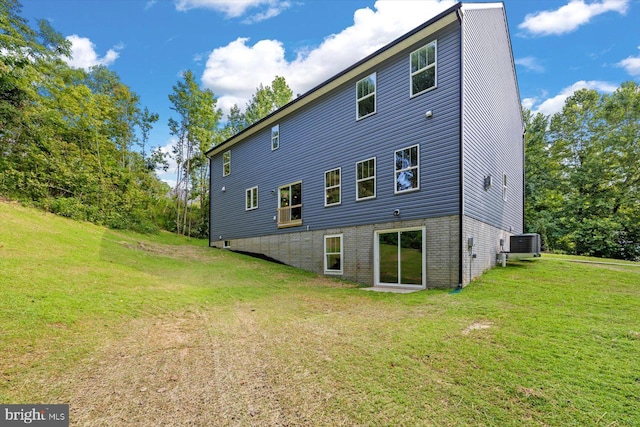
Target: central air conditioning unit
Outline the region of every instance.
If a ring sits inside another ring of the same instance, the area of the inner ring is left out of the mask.
[[[516,259],[536,257],[541,257],[541,239],[539,234],[533,233],[527,233],[529,234],[514,235],[510,237],[510,242],[509,259]]]

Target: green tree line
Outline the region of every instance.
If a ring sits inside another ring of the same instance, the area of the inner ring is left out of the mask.
[[[567,99],[562,111],[549,117],[524,110],[524,119],[526,124],[525,145],[526,155],[525,188],[525,222],[527,231],[541,234],[545,249],[575,254],[633,260],[640,260],[640,88],[636,82],[624,82],[613,94],[600,94],[594,90],[582,89]]]
[[[244,109],[234,104],[225,122],[214,92],[200,87],[191,71],[184,72],[169,95],[173,115],[165,119],[175,142],[171,153],[151,149],[150,130],[162,118],[141,105],[139,97],[113,72],[101,65],[86,71],[69,67],[61,58],[70,55],[70,43],[42,19],[34,30],[21,15],[18,0],[0,0],[0,195],[29,203],[55,213],[112,227],[149,231],[163,229],[199,237],[207,237],[209,225],[209,168],[204,153],[210,148],[244,129],[291,101],[293,94],[283,77],[276,77],[270,86],[260,85]],[[545,249],[570,253],[626,259],[640,259],[640,89],[636,82],[626,82],[611,95],[583,89],[567,99],[562,111],[549,117],[523,110],[526,125],[525,214],[526,231],[540,233]],[[170,188],[157,177],[156,170],[168,167],[169,156],[177,166],[175,188]]]
[[[145,151],[149,130],[159,116],[141,108],[139,97],[111,71],[99,65],[88,71],[70,68],[61,58],[70,55],[70,43],[43,20],[38,23],[38,30],[33,29],[20,14],[20,4],[14,0],[0,0],[0,192],[3,196],[24,201],[61,215],[118,228],[128,228],[144,231],[156,230],[160,222],[159,217],[166,206],[168,189],[154,174],[155,164]],[[143,151],[135,151],[139,144]]]
[[[191,71],[186,71],[168,96],[175,116],[167,119],[170,131],[176,142],[171,153],[162,153],[159,148],[151,150],[150,132],[160,117],[141,105],[139,96],[120,80],[119,76],[105,67],[97,66],[87,71],[69,67],[62,59],[70,55],[70,43],[42,19],[35,30],[22,16],[18,0],[0,0],[0,195],[27,203],[64,216],[117,228],[125,228],[148,232],[163,229],[204,238],[208,232],[208,165],[203,152],[290,101],[292,94],[283,78],[277,76],[271,86],[259,86],[244,113],[235,105],[228,122],[221,124],[222,115],[213,92],[199,87]],[[156,169],[168,169],[170,157],[177,166],[175,187],[171,188],[157,177]]]

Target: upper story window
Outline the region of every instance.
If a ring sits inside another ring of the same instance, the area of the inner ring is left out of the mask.
[[[436,86],[436,40],[419,49],[411,53],[410,58],[411,80],[411,96],[413,96],[433,88]]]
[[[419,145],[415,145],[407,148],[395,151],[395,193],[410,191],[419,189]]]
[[[253,187],[246,190],[246,204],[245,208],[246,210],[250,210],[257,209],[258,207],[258,187],[256,186],[257,187]]]
[[[356,200],[363,200],[376,197],[376,159],[375,157],[356,163],[356,183],[357,189],[356,196]]]
[[[341,202],[341,168],[338,168],[325,172],[325,206],[339,205]]]
[[[357,119],[363,118],[375,113],[376,109],[376,73],[373,73],[356,83],[357,99]]]
[[[272,127],[271,132],[271,147],[272,151],[278,149],[279,147],[279,125],[276,125]]]
[[[231,151],[229,150],[223,153],[223,176],[227,176],[230,174],[231,170],[231,164],[230,166],[231,158]]]

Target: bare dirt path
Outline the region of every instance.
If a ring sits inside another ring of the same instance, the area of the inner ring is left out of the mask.
[[[58,385],[62,391],[59,400],[71,402],[71,425],[111,426],[128,425],[191,425],[214,426],[239,425],[281,426],[329,424],[334,425],[347,424],[336,414],[322,413],[332,395],[305,367],[295,361],[295,357],[285,360],[278,352],[280,338],[267,335],[256,323],[255,314],[251,308],[239,305],[223,315],[199,312],[184,313],[153,319],[136,319],[128,327],[129,332],[124,339],[110,343],[96,352]]]

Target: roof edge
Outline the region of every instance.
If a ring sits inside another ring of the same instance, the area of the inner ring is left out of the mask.
[[[374,65],[376,59],[400,46],[404,49],[403,42],[407,42],[414,36],[428,29],[448,16],[452,15],[452,21],[444,23],[441,27],[435,28],[430,32],[435,32],[445,26],[458,21],[456,12],[464,5],[459,2],[452,6],[410,31],[406,33],[325,81],[314,87],[278,109],[214,147],[205,152],[205,157],[211,157],[216,154],[273,123],[282,117],[320,97],[335,87],[348,80],[368,66]],[[390,54],[380,58],[379,62],[387,58]]]

